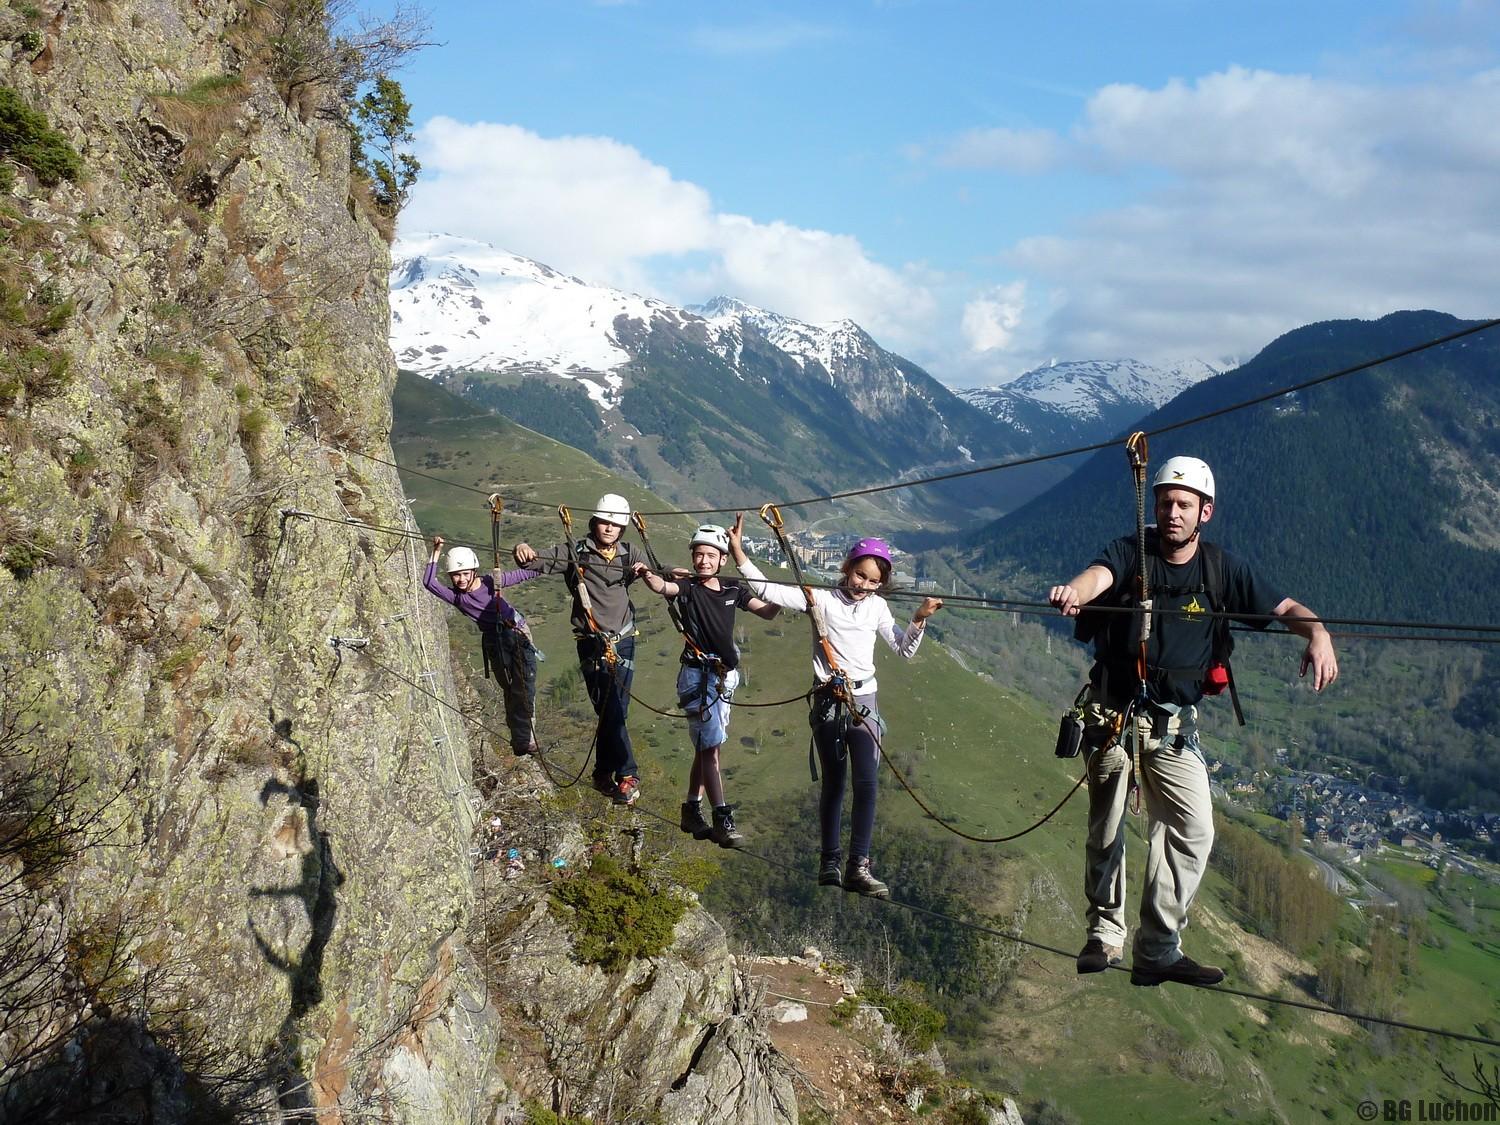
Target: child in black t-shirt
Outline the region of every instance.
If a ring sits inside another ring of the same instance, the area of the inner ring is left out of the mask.
[[[740,581],[717,577],[728,552],[728,535],[722,526],[706,524],[699,527],[690,541],[694,577],[669,582],[638,562],[634,572],[650,589],[668,599],[685,638],[677,687],[679,703],[686,712],[695,752],[679,826],[697,839],[712,839],[722,847],[738,847],[744,839],[735,827],[731,806],[725,805],[718,750],[726,739],[732,693],[739,682],[737,649],[733,641],[734,614],[738,608],[770,620],[779,608],[758,598]],[[703,819],[700,800],[706,789],[714,813],[712,826]]]

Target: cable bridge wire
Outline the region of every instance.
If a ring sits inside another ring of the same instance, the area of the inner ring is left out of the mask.
[[[1178,430],[1418,354],[1500,326],[1500,318],[1494,318],[1430,340],[1181,420],[1144,432],[1149,438]],[[928,485],[1100,451],[1120,444],[1120,438],[990,464],[963,470],[791,500],[776,502],[778,507],[791,508]],[[325,443],[331,448],[393,467],[416,476],[482,495],[489,495],[492,491],[401,467],[394,462],[357,450]],[[746,504],[729,507],[640,511],[641,516],[703,515],[742,511]],[[496,493],[508,502],[543,508],[556,508],[557,504]],[[570,507],[587,508],[586,504],[574,504]]]
[[[1332,631],[1333,636],[1356,639],[1420,641],[1439,643],[1500,644],[1500,625],[1453,622],[1434,622],[1344,617],[1320,615],[1312,619],[1326,625],[1346,625],[1364,628],[1432,630],[1447,633],[1476,633],[1482,636],[1431,636],[1415,633],[1390,634],[1355,631]],[[902,587],[879,591],[886,599],[922,599],[934,595],[956,608],[1054,618],[1059,614],[1049,603],[978,595],[942,594]],[[282,519],[310,519],[361,530],[428,542],[428,536],[409,527],[402,528],[366,523],[353,517],[335,518],[294,508],[280,509]],[[1183,610],[1154,609],[1153,613],[1208,618],[1228,617],[1237,623],[1258,621],[1276,623],[1289,619],[1273,615],[1201,611],[1190,614]],[[798,586],[833,591],[842,589],[841,584],[805,583],[767,577],[763,580],[770,585]],[[1144,613],[1140,607],[1092,605],[1088,608],[1105,613]],[[443,536],[446,544],[489,550],[491,545]],[[1256,634],[1291,635],[1289,630],[1244,628],[1235,627],[1235,631]],[[597,569],[619,568],[619,563],[591,563]],[[770,706],[774,704],[736,703],[740,706]]]
[[[1498,318],[1389,354],[1149,431],[1151,435],[1169,432],[1271,400],[1409,356],[1499,326]],[[1101,450],[1118,443],[1112,440],[945,474],[782,502],[777,506],[796,507],[936,483]],[[1271,1004],[1280,1004],[1421,1033],[1500,1048],[1500,1040],[1437,1028],[1221,986],[1211,986],[1205,989]],[[979,932],[1072,959],[1073,953],[893,898],[890,905],[950,922]],[[1415,628],[1471,633],[1500,634],[1500,626],[1321,617],[1316,619],[1326,624],[1352,624],[1366,627]],[[972,608],[1016,613],[1055,614],[1049,604],[956,595],[944,600],[966,603]],[[439,696],[378,661],[363,648],[353,649],[386,671],[497,737],[497,733],[467,716]],[[1446,641],[1457,643],[1495,643],[1500,637],[1462,637],[1394,636],[1383,634],[1345,633],[1339,635],[1375,639]],[[488,496],[488,491],[401,467],[395,463],[352,449],[341,450],[440,483]],[[342,521],[294,510],[282,513],[322,519],[410,538],[425,538],[406,528],[397,529],[364,524],[350,517]],[[678,509],[639,513],[643,515],[692,515],[739,511],[743,505],[728,508]],[[500,494],[510,503],[550,509],[550,503]],[[746,854],[791,871],[795,868],[753,852],[738,848]],[[1210,613],[1206,616],[1232,616],[1241,621],[1260,620],[1259,616]],[[887,591],[887,596],[927,596],[918,591]],[[640,810],[670,825],[668,819],[644,807]],[[1125,612],[1142,612],[1135,607],[1112,607]],[[547,768],[546,756],[538,754],[542,767]],[[806,696],[799,696],[773,705],[793,702]],[[670,714],[644,704],[661,715]],[[1055,809],[1033,829],[1054,815]],[[915,799],[916,794],[900,780]]]
[[[1425,1035],[1500,1048],[1500,1039],[1402,1021],[1329,1005],[1323,1005],[1220,985],[1199,987],[1201,991],[1218,993],[1267,1004],[1293,1007],[1317,1013],[1340,1016],[1357,1022],[1378,1024]],[[1073,961],[1076,953],[990,926],[895,898],[885,900],[873,900],[962,927],[984,935],[1022,945]],[[352,649],[378,668],[430,697],[479,729],[498,737],[499,733],[385,663],[378,660],[365,648]],[[797,875],[811,879],[813,874],[783,861],[743,847],[729,850]],[[637,801],[631,808],[675,829],[677,822]],[[545,755],[538,754],[539,764],[551,775]],[[1125,966],[1110,966],[1112,971],[1130,972]]]

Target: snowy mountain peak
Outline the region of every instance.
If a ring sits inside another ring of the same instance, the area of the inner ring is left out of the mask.
[[[1220,372],[1214,366],[1195,358],[1160,367],[1131,359],[1054,362],[1028,371],[1010,383],[958,392],[961,398],[996,418],[1040,438],[1051,432],[1073,436],[1108,436],[1174,398],[1189,387]]]
[[[615,404],[623,384],[616,370],[633,358],[617,339],[616,326],[620,318],[644,323],[661,314],[676,316],[677,311],[659,301],[605,287],[594,286],[535,261],[474,240],[451,235],[423,233],[404,237],[394,246],[396,262],[391,274],[391,344],[399,365],[425,375],[443,371],[534,371],[579,381],[594,400],[607,407]]]
[[[688,306],[686,311],[702,317],[716,328],[731,329],[744,324],[753,325],[770,342],[805,367],[809,361],[817,361],[828,373],[831,382],[836,381],[843,365],[852,360],[865,357],[879,348],[874,340],[854,321],[846,319],[820,324],[807,323],[782,314],[763,309],[733,297],[718,296],[701,305]]]

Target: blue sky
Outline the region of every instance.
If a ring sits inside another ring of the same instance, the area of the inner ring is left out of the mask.
[[[405,230],[441,229],[482,239],[591,279],[686,303],[724,292],[812,321],[849,316],[953,385],[1001,382],[1048,358],[1244,358],[1282,331],[1315,320],[1429,306],[1469,316],[1494,315],[1500,287],[1500,5],[1479,2],[1014,4],[901,0],[773,6],[555,0],[496,3],[442,1],[431,6],[434,46],[399,75],[413,103],[425,173],[402,222]]]

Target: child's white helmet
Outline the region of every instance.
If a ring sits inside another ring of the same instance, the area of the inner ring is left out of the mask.
[[[459,546],[448,550],[446,573],[451,574],[459,571],[470,570],[478,571],[479,565],[477,557],[474,551],[467,547]]]
[[[598,501],[596,510],[593,514],[592,519],[604,521],[623,528],[629,524],[630,518],[630,507],[628,502],[623,496],[611,493],[603,495]]]
[[[700,545],[708,545],[716,548],[723,554],[728,552],[729,547],[726,529],[719,525],[705,524],[699,526],[690,541],[690,548]]]

